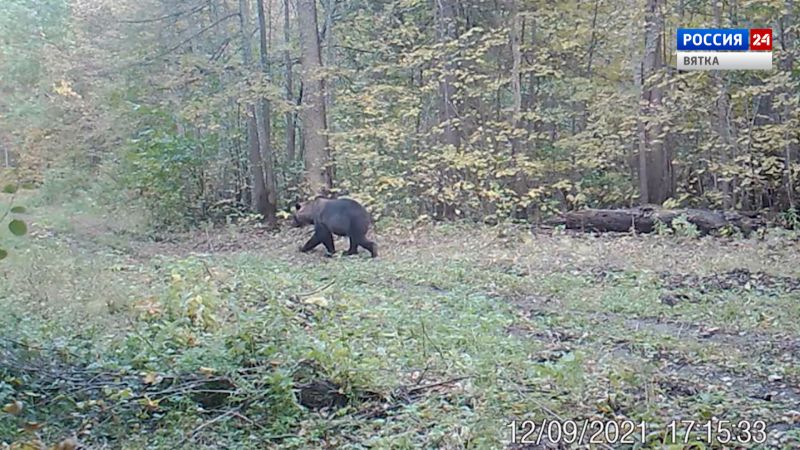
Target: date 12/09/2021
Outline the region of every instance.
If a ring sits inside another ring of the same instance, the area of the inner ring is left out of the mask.
[[[613,444],[633,444],[646,441],[656,436],[664,443],[681,444],[697,443],[714,444],[743,444],[764,443],[767,439],[766,421],[758,420],[753,421],[743,420],[708,420],[704,421],[690,420],[672,420],[664,426],[654,426],[644,421],[637,422],[630,420],[560,420],[542,419],[536,420],[512,421],[506,425],[510,432],[510,442],[516,444]]]

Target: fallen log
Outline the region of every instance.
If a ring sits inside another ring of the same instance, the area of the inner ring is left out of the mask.
[[[547,225],[562,225],[569,229],[578,229],[586,231],[609,232],[628,232],[632,230],[641,233],[652,233],[659,222],[671,228],[674,220],[680,217],[685,217],[688,222],[694,224],[702,234],[717,232],[726,227],[731,227],[747,234],[763,225],[760,220],[741,213],[729,211],[717,211],[701,209],[666,209],[650,206],[644,206],[635,208],[619,209],[586,209],[562,213],[560,216],[546,221]]]

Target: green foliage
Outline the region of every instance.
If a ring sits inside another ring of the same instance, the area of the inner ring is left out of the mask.
[[[672,220],[671,227],[675,231],[675,235],[684,237],[695,238],[699,236],[700,232],[696,225],[690,222],[685,214],[683,214]]]
[[[27,227],[25,223],[21,220],[17,219],[14,219],[9,222],[8,227],[12,234],[16,236],[21,236],[27,233]]]
[[[7,230],[14,236],[24,236],[27,232],[27,225],[24,221],[16,216],[26,212],[25,208],[21,206],[14,206],[13,201],[18,190],[18,186],[14,184],[8,184],[3,187],[2,192],[6,194],[11,194],[10,201],[7,206],[0,202],[0,224],[10,217],[10,219],[7,225]],[[0,247],[0,262],[9,256],[8,250]]]
[[[742,235],[741,230],[730,224],[723,226],[719,231],[719,236],[730,237],[741,237]]]
[[[357,7],[341,18],[348,32],[343,37],[352,47],[363,48],[366,41],[374,51],[344,52],[333,71],[343,74],[333,114],[337,170],[341,183],[362,194],[381,211],[411,217],[425,214],[434,217],[506,217],[544,210],[627,205],[636,201],[636,175],[638,100],[632,86],[621,87],[620,82],[633,83],[629,71],[631,55],[641,56],[640,39],[631,39],[631,46],[596,47],[595,19],[610,27],[641,23],[644,5],[607,4],[585,9],[573,3],[560,3],[546,9],[523,3],[518,5],[525,24],[536,23],[521,45],[522,112],[512,115],[511,56],[508,39],[511,11],[502,8],[490,15],[497,21],[458,17],[456,35],[444,42],[413,27],[419,23],[435,23],[434,8],[411,7],[402,2],[390,2],[367,13]],[[775,193],[771,201],[785,207],[785,189],[798,190],[800,177],[794,176],[794,186],[786,186],[787,172],[798,170],[782,164],[782,149],[797,144],[792,129],[797,129],[797,95],[798,79],[785,73],[722,74],[727,91],[732,94],[730,126],[738,137],[735,149],[721,145],[715,121],[718,90],[712,77],[694,73],[673,76],[661,67],[654,81],[665,95],[664,104],[648,122],[666,130],[658,139],[669,143],[672,158],[680,167],[675,173],[681,204],[720,207],[736,198],[736,207],[760,209],[764,191]],[[446,124],[441,121],[440,84],[448,70],[442,61],[452,61],[457,67],[450,100],[459,114],[456,122],[460,143],[455,149],[441,143]],[[787,115],[758,121],[751,105],[771,99],[773,111],[786,111]],[[759,8],[751,4],[741,13],[769,24],[781,8]],[[687,17],[676,18],[666,9],[667,23],[686,23]],[[360,69],[366,65],[381,73],[380,78]],[[397,7],[404,11],[402,21],[395,22]],[[729,192],[724,192],[722,181],[733,184]],[[382,25],[364,28],[363,21]],[[563,27],[564,16],[575,19]]]
[[[0,82],[4,89],[0,98],[0,133],[3,137],[0,145],[16,164],[12,166],[21,166],[39,158],[34,136],[41,136],[41,129],[53,127],[58,113],[51,108],[49,90],[53,80],[51,70],[54,65],[48,52],[56,46],[60,46],[68,32],[66,24],[69,15],[68,0],[9,0],[0,2]]]
[[[644,2],[595,4],[592,9],[575,2],[557,2],[545,8],[535,2],[514,2],[487,9],[485,2],[467,2],[455,12],[453,29],[443,34],[436,4],[403,0],[372,2],[357,0],[337,8],[329,42],[323,42],[328,119],[336,186],[363,200],[378,217],[490,220],[534,220],[564,209],[629,206],[637,201],[638,123],[663,132],[650,138],[668,146],[677,201],[683,206],[784,210],[800,189],[796,130],[800,128],[797,42],[775,43],[780,68],[772,72],[674,74],[665,63],[646,83],[661,90],[662,103],[644,118],[631,69],[642,56]],[[286,73],[282,64],[270,64],[267,73],[242,65],[237,20],[226,20],[177,47],[186,37],[184,31],[220,18],[209,8],[183,15],[175,2],[112,2],[96,9],[59,0],[13,0],[0,6],[4,82],[13,92],[0,100],[12,121],[1,121],[23,166],[43,167],[62,153],[92,174],[99,166],[123,182],[105,185],[109,201],[127,207],[131,193],[140,196],[155,226],[180,228],[233,215],[209,210],[222,201],[243,211],[250,202],[250,164],[247,154],[246,105],[264,97],[270,101],[273,158],[279,202],[301,198],[304,173],[301,138],[291,159],[284,144],[288,132],[304,135],[301,121],[289,131],[283,113],[298,114],[297,66],[293,93],[283,93]],[[723,4],[723,23],[743,16],[756,23],[795,23],[794,17],[777,0],[761,4],[746,2],[734,13]],[[705,3],[690,17],[683,8],[663,8],[664,23],[707,27],[713,5]],[[601,45],[598,24],[611,29],[631,29],[631,37],[615,46]],[[160,16],[175,17],[174,26],[165,27],[161,21],[130,23],[130,17]],[[101,68],[122,55],[128,59],[110,79]],[[296,57],[296,27],[292,26],[287,45],[289,59]],[[119,21],[113,32],[98,32],[92,24]],[[726,95],[728,117],[717,117],[720,94]],[[792,26],[775,38],[797,40],[797,30]],[[730,136],[723,140],[719,123],[726,123]],[[282,24],[274,23],[269,31],[282,36]],[[448,102],[452,118],[444,115]]]
[[[171,276],[171,281],[169,289],[162,301],[165,307],[165,311],[169,320],[182,320],[187,319],[192,326],[204,330],[210,330],[218,326],[220,302],[219,295],[213,285],[209,285],[210,275],[200,280],[185,281],[177,269],[173,269]]]
[[[154,224],[163,227],[182,227],[192,224],[197,224],[204,216],[215,194],[211,189],[210,176],[208,164],[212,161],[211,153],[216,147],[216,137],[208,134],[199,140],[177,134],[167,121],[159,128],[148,128],[139,132],[136,138],[131,141],[127,157],[122,169],[127,187],[139,195],[144,202]],[[168,120],[167,115],[152,110],[150,120]]]
[[[654,229],[655,233],[662,236],[665,235],[669,235],[673,234],[673,229],[667,224],[660,220],[655,221]]]
[[[583,358],[572,352],[565,354],[555,361],[548,361],[536,368],[540,375],[551,378],[560,385],[565,385],[574,388],[578,388],[582,386],[584,382]]]
[[[50,205],[67,203],[85,193],[92,185],[94,180],[90,173],[86,170],[71,166],[54,168],[45,173],[44,180],[38,190],[37,200],[44,204]]]
[[[783,224],[783,226],[791,230],[800,230],[800,214],[798,211],[798,209],[793,207],[794,208],[790,208],[781,215],[781,221]]]

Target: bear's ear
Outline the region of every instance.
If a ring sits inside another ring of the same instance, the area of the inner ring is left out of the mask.
[[[296,210],[300,210],[301,208],[301,207],[300,203],[295,203],[294,207],[295,207]]]

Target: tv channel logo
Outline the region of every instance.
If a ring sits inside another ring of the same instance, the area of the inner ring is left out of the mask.
[[[772,30],[768,28],[748,29],[743,28],[735,29],[697,29],[679,28],[676,33],[677,65],[678,70],[772,70]]]

